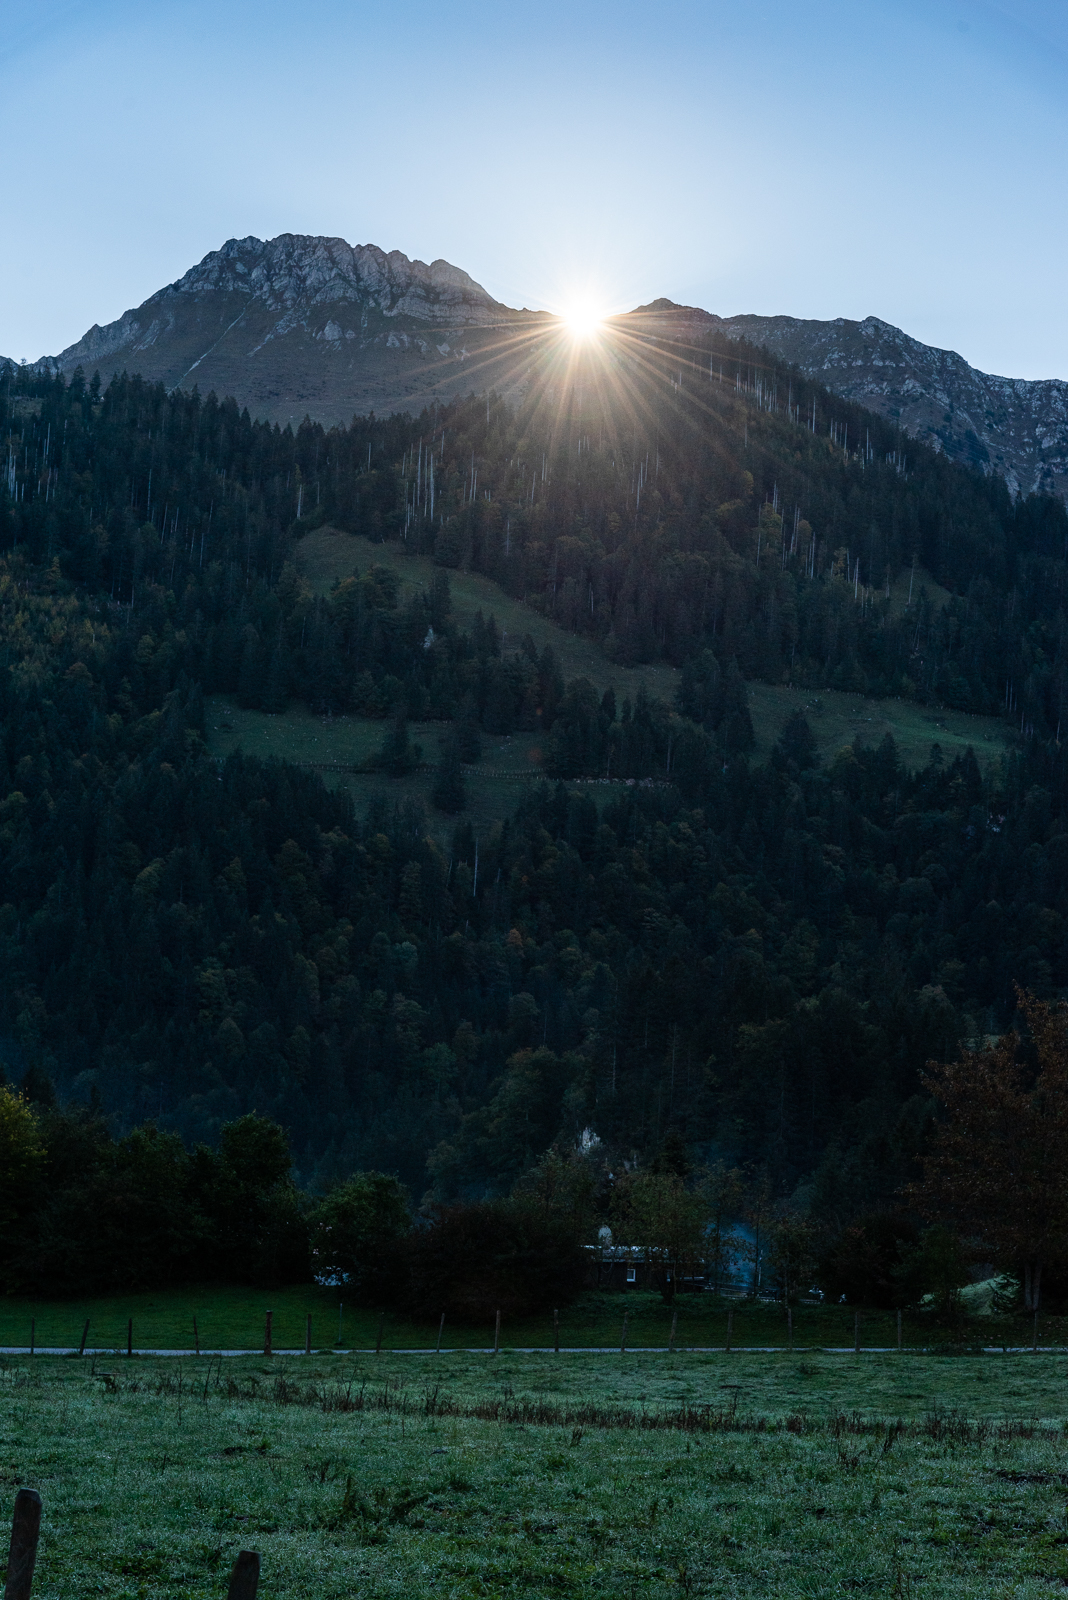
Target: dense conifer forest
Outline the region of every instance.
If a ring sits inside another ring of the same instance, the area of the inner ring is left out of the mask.
[[[670,1146],[766,1172],[771,1189],[844,1217],[884,1201],[910,1176],[931,1114],[922,1067],[1009,1025],[1018,983],[1047,998],[1064,990],[1068,805],[1061,743],[1068,519],[1056,500],[1012,501],[1001,482],[952,464],[741,345],[683,351],[651,345],[620,361],[613,388],[547,368],[520,412],[483,395],[423,415],[278,431],[221,402],[117,377],[108,386],[7,368],[0,380],[0,895],[2,1072],[35,1100],[82,1106],[119,1136],[148,1119],[192,1144],[254,1109],[287,1129],[301,1181],[322,1184],[364,1166],[398,1173],[417,1198],[506,1195],[555,1141],[572,1146],[586,1128],[623,1161]],[[746,678],[905,696],[1013,718],[1017,750],[984,771],[972,755],[907,771],[891,741],[819,762],[803,715],[790,719],[766,764],[752,761]],[[486,733],[541,729],[547,781],[487,834],[461,821],[445,848],[418,808],[391,800],[389,773],[408,762],[406,718],[447,720],[464,750]],[[382,798],[365,814],[294,766],[205,753],[202,697],[214,692],[270,712],[290,701],[384,719]],[[664,658],[683,668],[677,704],[600,697],[527,641],[505,641],[488,616],[464,632],[451,615],[448,572],[469,565],[625,663]],[[299,536],[322,522],[433,553],[440,578],[403,605],[390,572],[375,565],[316,598],[300,571]],[[915,561],[953,596],[896,606],[886,590]],[[608,776],[637,782],[615,790],[570,782]]]

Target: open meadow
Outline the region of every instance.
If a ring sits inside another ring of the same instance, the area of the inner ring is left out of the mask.
[[[358,770],[380,748],[388,723],[351,716],[320,717],[295,701],[280,715],[241,709],[232,697],[214,696],[206,700],[206,730],[210,753],[220,758],[237,747],[262,758],[273,756],[320,769],[326,783],[347,789],[362,809],[373,794],[386,794],[392,802],[417,797],[427,804],[445,723],[411,723],[410,737],[423,748],[424,768],[400,779]],[[937,741],[947,762],[970,746],[984,765],[1007,749],[1013,730],[1005,721],[897,699],[877,700],[833,690],[810,691],[752,681],[747,686],[756,742],[753,760],[765,760],[786,719],[798,708],[806,712],[824,762],[856,738],[875,746],[889,732],[909,767],[923,766]],[[619,700],[644,690],[671,703],[680,674],[665,663],[627,668],[611,662],[596,643],[564,630],[478,573],[449,571],[454,612],[462,627],[468,627],[478,610],[497,619],[505,649],[516,648],[527,631],[540,649],[550,644],[568,681],[584,676],[601,692],[612,686]],[[298,547],[298,557],[312,589],[325,594],[336,580],[376,563],[393,569],[400,579],[400,598],[429,585],[439,567],[397,543],[375,544],[364,538],[322,528],[304,536]],[[466,770],[468,797],[466,816],[480,829],[511,813],[528,787],[542,775],[537,737],[518,733],[510,738],[486,738],[480,763]],[[892,600],[904,607],[910,574],[904,573],[893,590]],[[601,784],[590,790],[600,804],[613,795],[616,785]],[[946,596],[923,573],[924,586],[938,603]],[[440,819],[439,832],[454,825]]]
[[[221,1597],[238,1548],[260,1551],[262,1600],[332,1600],[360,1596],[829,1596],[1036,1597],[1068,1583],[1065,1356],[980,1356],[634,1353],[625,1354],[250,1357],[245,1359],[5,1358],[0,1369],[0,1469],[9,1505],[19,1484],[38,1488],[46,1507],[34,1594],[40,1600]]]

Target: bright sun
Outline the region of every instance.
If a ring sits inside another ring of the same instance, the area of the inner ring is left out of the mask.
[[[562,320],[573,338],[577,340],[587,340],[593,337],[600,328],[604,320],[604,314],[591,301],[577,300],[567,306],[562,313]]]

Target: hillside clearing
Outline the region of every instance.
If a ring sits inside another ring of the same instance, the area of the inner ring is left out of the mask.
[[[910,769],[926,765],[937,742],[947,763],[971,746],[984,766],[1010,746],[1014,731],[1005,721],[895,699],[877,700],[833,690],[812,691],[751,681],[747,686],[757,743],[752,759],[765,760],[785,720],[798,708],[809,718],[823,762],[856,739],[873,746],[891,734]],[[423,747],[425,770],[400,779],[337,769],[364,764],[380,746],[387,724],[351,716],[319,717],[295,702],[279,715],[241,709],[231,697],[215,696],[206,701],[207,748],[217,758],[239,748],[262,758],[270,756],[320,768],[327,784],[346,788],[361,808],[377,793],[397,802],[414,797],[427,804],[445,723],[411,724],[412,738]],[[508,649],[529,632],[540,650],[550,644],[567,680],[586,676],[600,692],[612,686],[620,700],[640,690],[671,703],[680,673],[665,664],[623,668],[609,662],[598,645],[562,629],[476,573],[449,571],[454,613],[462,626],[468,626],[478,610],[496,617]],[[427,586],[441,568],[396,544],[374,544],[366,539],[325,528],[306,535],[298,547],[304,572],[315,591],[325,594],[336,580],[377,562],[399,573],[402,595]],[[509,814],[541,771],[538,741],[528,734],[486,740],[481,764],[467,770],[468,817],[482,828]],[[601,803],[615,791],[608,786],[592,791]],[[439,818],[438,832],[452,825]]]

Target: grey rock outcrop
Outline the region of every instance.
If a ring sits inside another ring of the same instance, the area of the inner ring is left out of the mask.
[[[542,314],[515,311],[499,303],[462,270],[441,259],[429,264],[372,245],[352,246],[342,239],[285,234],[271,240],[232,239],[181,277],[105,327],[94,325],[79,341],[40,364],[68,373],[78,365],[106,376],[123,368],[157,381],[231,394],[257,414],[296,422],[307,412],[324,421],[347,420],[355,410],[414,408],[428,400],[499,383],[502,354],[546,323]],[[523,361],[510,384],[523,381]]]
[[[559,326],[548,314],[514,310],[499,302],[465,272],[441,259],[430,264],[337,238],[284,234],[272,240],[232,239],[147,301],[40,364],[59,371],[139,372],[151,380],[234,396],[255,415],[297,423],[306,414],[328,424],[371,409],[417,411],[432,400],[492,388],[515,400],[526,392]],[[686,343],[715,329],[766,348],[836,393],[885,415],[948,456],[1003,475],[1015,493],[1043,489],[1068,498],[1068,382],[1009,379],[979,372],[956,353],[927,346],[881,319],[823,321],[748,315],[727,318],[660,299],[614,321],[614,330]]]
[[[762,346],[837,393],[899,423],[910,434],[954,459],[1004,476],[1014,493],[1051,492],[1068,499],[1068,382],[1059,379],[1021,380],[986,374],[970,366],[959,354],[924,344],[874,315],[858,322],[840,318],[829,321],[750,315],[724,318],[662,300],[640,309],[664,323],[694,332],[714,325],[730,336]]]

